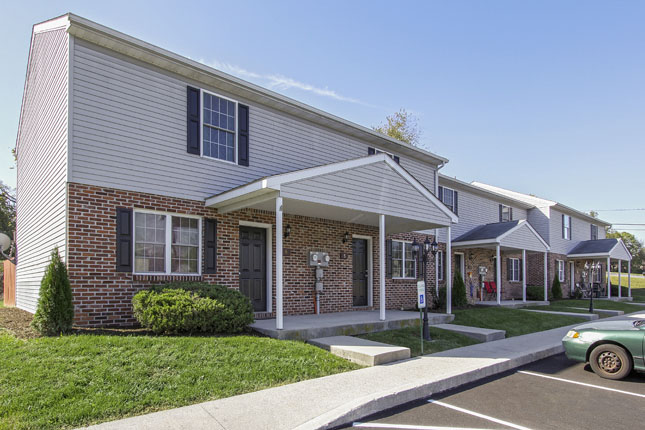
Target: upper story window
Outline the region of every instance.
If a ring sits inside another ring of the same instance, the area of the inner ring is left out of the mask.
[[[416,261],[413,257],[412,250],[412,243],[408,242],[392,240],[392,278],[416,278]]]
[[[591,240],[597,240],[598,238],[598,226],[596,225],[591,224]]]
[[[453,213],[457,214],[458,210],[458,192],[452,189],[445,187],[439,186],[438,188],[439,194],[439,198]]]
[[[563,239],[570,240],[571,240],[571,216],[562,214],[562,235]]]
[[[178,274],[199,274],[201,225],[201,221],[199,217],[180,216],[155,212],[135,211],[134,241],[135,273]]]
[[[501,204],[500,203],[499,208],[500,222],[508,222],[512,221],[512,208],[508,206]]]
[[[203,103],[202,116],[202,122],[203,128],[202,155],[208,157],[214,158],[231,162],[236,162],[237,124],[236,111],[237,113],[237,102],[202,90]]]

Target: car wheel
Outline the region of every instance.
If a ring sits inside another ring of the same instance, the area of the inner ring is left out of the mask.
[[[622,347],[612,344],[604,344],[598,346],[591,351],[589,362],[592,369],[599,376],[604,378],[617,380],[626,377],[632,371],[632,364],[630,356]]]

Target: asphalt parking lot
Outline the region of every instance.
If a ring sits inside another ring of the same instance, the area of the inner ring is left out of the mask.
[[[427,430],[470,429],[630,429],[645,428],[645,374],[632,373],[628,378],[620,381],[605,380],[595,375],[587,365],[567,360],[564,353],[503,374],[436,395],[429,399],[369,417],[346,428]]]

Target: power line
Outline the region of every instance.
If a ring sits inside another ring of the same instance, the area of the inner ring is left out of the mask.
[[[622,208],[618,209],[592,209],[591,211],[597,212],[612,211],[645,211],[645,208],[630,208],[632,209],[625,208]]]
[[[612,225],[630,226],[645,226],[645,224],[643,223],[612,223]]]

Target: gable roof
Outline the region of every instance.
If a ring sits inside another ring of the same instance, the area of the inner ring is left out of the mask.
[[[494,223],[481,225],[460,236],[452,241],[454,247],[486,247],[499,246],[508,248],[542,252],[548,251],[550,247],[526,220],[514,220],[516,221]]]
[[[594,257],[607,256],[615,258],[624,257],[621,259],[632,260],[631,254],[622,240],[614,238],[608,238],[610,239],[589,240],[583,241],[579,243],[568,253],[568,257]]]
[[[517,226],[520,220],[514,220],[516,221],[494,223],[482,225],[474,228],[453,240],[453,243],[457,242],[461,242],[485,240],[493,240],[506,233]]]
[[[295,116],[348,135],[383,149],[397,152],[439,166],[446,164],[448,159],[410,144],[397,140],[368,128],[249,82],[123,33],[71,13],[34,25],[34,32],[47,30],[52,27],[66,26],[69,34],[76,37],[174,73],[188,79],[215,86],[223,90],[263,105],[269,106]]]

